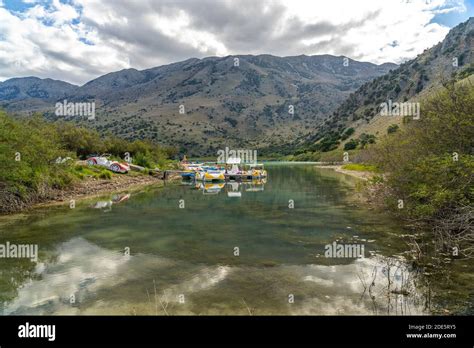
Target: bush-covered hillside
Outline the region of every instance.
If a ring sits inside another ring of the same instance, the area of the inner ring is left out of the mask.
[[[474,242],[473,213],[474,189],[474,86],[470,82],[449,85],[431,96],[421,104],[422,116],[419,120],[414,120],[401,129],[388,135],[368,151],[370,160],[374,164],[386,174],[383,193],[387,206],[404,218],[412,221],[427,222],[436,230],[457,238],[462,238],[464,242]]]

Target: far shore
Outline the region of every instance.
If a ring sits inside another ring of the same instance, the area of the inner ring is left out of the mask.
[[[318,168],[331,169],[339,173],[346,174],[356,178],[361,179],[366,181],[369,180],[374,177],[375,174],[373,172],[365,171],[359,171],[343,169],[343,165],[328,165],[323,164],[315,166]]]

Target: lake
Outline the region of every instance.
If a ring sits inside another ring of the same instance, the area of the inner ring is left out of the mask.
[[[38,246],[38,259],[16,258],[0,258],[0,311],[4,315],[40,314],[191,315],[329,315],[384,314],[405,315],[439,313],[472,313],[473,264],[460,260],[437,262],[433,268],[419,266],[409,260],[412,252],[408,231],[396,220],[382,213],[368,209],[355,198],[359,183],[357,179],[309,164],[268,163],[268,180],[241,184],[237,183],[198,185],[191,182],[169,183],[164,187],[150,187],[142,191],[80,201],[72,210],[69,205],[42,207],[28,213],[0,217],[0,243],[33,244]],[[340,254],[327,257],[327,250],[335,245],[363,247],[357,255]]]

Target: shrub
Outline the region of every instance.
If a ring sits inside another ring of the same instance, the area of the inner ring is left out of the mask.
[[[344,146],[344,150],[351,150],[356,149],[359,143],[359,141],[354,139],[350,139]]]
[[[351,128],[346,129],[343,134],[342,133],[341,139],[344,140],[348,139],[355,131],[355,129],[351,127]]]
[[[394,124],[390,125],[387,129],[387,134],[395,133],[399,128],[400,127],[396,124]]]
[[[359,140],[361,147],[361,148],[365,148],[367,144],[373,144],[376,142],[376,138],[375,135],[363,133],[359,136]]]

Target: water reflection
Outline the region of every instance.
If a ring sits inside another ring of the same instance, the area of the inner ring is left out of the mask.
[[[183,180],[181,184],[184,186],[191,186],[195,189],[200,190],[205,195],[215,195],[219,193],[223,190],[226,192],[228,197],[242,197],[242,192],[263,192],[266,182],[266,178],[256,180],[248,181],[244,181],[210,182],[199,182],[187,180]]]
[[[66,313],[71,314],[79,312],[81,302],[101,288],[115,286],[122,282],[121,274],[125,265],[129,260],[120,253],[107,250],[90,243],[81,238],[75,238],[57,247],[59,248],[55,251],[56,256],[54,262],[42,263],[37,263],[34,269],[35,278],[23,284],[14,300],[4,308],[3,314],[61,314]]]
[[[224,183],[199,183],[195,184],[195,189],[201,190],[203,195],[214,195],[219,193],[225,185]]]
[[[99,209],[103,211],[103,212],[107,212],[112,210],[112,205],[121,203],[129,199],[131,195],[129,194],[114,194],[116,195],[112,195],[110,199],[106,200],[101,200],[94,203],[94,204],[90,206],[95,209]]]
[[[302,314],[424,314],[423,296],[416,288],[406,264],[401,259],[378,257],[358,260],[348,265],[285,265],[261,267],[219,265],[213,266],[188,264],[153,255],[140,254],[128,257],[119,251],[112,251],[101,248],[81,238],[74,238],[55,249],[55,262],[38,263],[34,270],[36,277],[25,283],[19,290],[15,299],[4,307],[3,314],[106,314],[111,313],[132,314],[239,314]],[[294,295],[295,302],[288,302],[288,294]]]
[[[121,195],[79,203],[74,210],[68,206],[44,208],[27,215],[0,218],[0,243],[11,242],[39,245],[39,263],[21,259],[0,259],[0,312],[4,314],[143,314],[148,315],[209,314],[423,314],[446,309],[456,313],[465,310],[471,289],[472,266],[457,260],[429,272],[407,261],[410,252],[399,224],[384,216],[367,210],[348,199],[353,191],[349,178],[330,172],[321,171],[309,166],[267,166],[269,173],[268,181],[225,183],[205,185],[172,185],[162,188],[152,188],[129,195]],[[361,259],[331,259],[323,257],[325,245],[336,240],[352,243],[365,243],[371,257]],[[288,207],[288,200],[294,200],[294,210]],[[240,248],[239,257],[233,254],[235,246]],[[179,205],[181,199],[186,202],[184,210]],[[294,295],[294,302],[289,302],[289,294]]]

